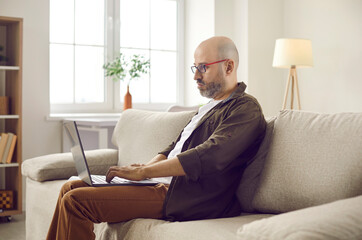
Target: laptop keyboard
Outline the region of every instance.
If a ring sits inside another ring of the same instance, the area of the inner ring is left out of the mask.
[[[112,184],[122,183],[131,182],[128,180],[117,177],[114,177],[110,183],[109,183],[106,181],[106,177],[103,175],[91,175],[92,182],[95,184]]]

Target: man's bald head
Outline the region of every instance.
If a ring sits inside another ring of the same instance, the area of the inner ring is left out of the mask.
[[[209,50],[212,49],[216,49],[217,51],[215,54],[217,55],[217,59],[219,60],[224,59],[231,59],[234,61],[236,70],[239,64],[239,56],[238,51],[233,41],[229,38],[221,36],[216,36],[218,37],[213,37],[206,40],[202,42],[199,46],[199,48],[205,48]]]
[[[237,87],[237,69],[239,61],[238,51],[233,41],[226,37],[217,36],[207,39],[200,44],[195,51],[194,56],[195,61],[194,64],[197,69],[194,73],[194,78],[197,82],[201,95],[208,98],[212,98],[218,100],[226,99]]]

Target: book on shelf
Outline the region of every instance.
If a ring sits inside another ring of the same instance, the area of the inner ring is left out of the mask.
[[[8,138],[8,134],[6,133],[1,133],[0,146],[0,163],[2,163],[2,158],[4,154]]]
[[[16,142],[17,138],[16,134],[15,136],[14,134],[11,142],[9,151],[6,159],[6,163],[9,164],[13,161],[12,160],[14,152]]]
[[[4,164],[8,164],[12,162],[12,158],[13,156],[16,143],[17,137],[15,134],[11,133],[3,133],[1,134],[0,145],[0,162]]]

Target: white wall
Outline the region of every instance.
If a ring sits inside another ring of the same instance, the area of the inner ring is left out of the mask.
[[[48,65],[49,51],[48,53],[49,36],[48,23],[49,1],[39,0],[14,0],[10,1],[4,0],[0,0],[0,16],[19,17],[24,19],[23,32],[23,92],[22,96],[23,100],[23,140],[22,144],[23,148],[23,159],[26,159],[50,153],[61,152],[61,131],[60,122],[49,122],[44,119],[49,113],[49,96]]]
[[[281,109],[288,70],[272,68],[272,62],[276,38],[308,38],[312,40],[313,52],[315,67],[308,69],[297,69],[298,76],[302,110],[331,113],[351,111],[358,112],[362,111],[362,12],[362,0],[275,0],[271,1],[263,0],[204,0],[189,2],[186,17],[192,17],[193,21],[209,22],[210,28],[202,32],[217,35],[225,35],[233,38],[239,50],[241,64],[238,71],[239,81],[247,82],[247,91],[258,99],[262,106],[266,116],[275,115]],[[185,93],[186,105],[199,104],[202,98],[194,90],[194,85],[189,85]],[[193,32],[191,27],[186,25],[186,34],[185,39],[192,38],[194,42],[200,42],[206,38],[196,28]],[[214,7],[203,11],[194,11],[201,6],[205,6],[205,2]],[[185,59],[189,58],[194,49],[189,46],[186,50]],[[204,18],[205,11],[214,11],[213,15]],[[215,22],[213,26],[211,21],[214,16]],[[193,90],[193,95],[187,92]]]
[[[232,39],[234,39],[234,24],[236,24],[234,20],[234,0],[215,0],[214,3],[215,4],[214,13],[215,17],[214,21],[215,35],[218,36],[226,36]]]
[[[247,37],[248,31],[248,13],[247,15],[248,7],[248,0],[215,0],[215,36],[225,36],[231,38],[234,42],[237,48],[239,53],[239,57],[238,78],[238,82],[242,82],[248,83],[247,71],[248,49]]]
[[[265,116],[273,116],[277,114],[282,104],[283,97],[284,83],[283,72],[279,69],[272,68],[272,63],[274,51],[275,40],[283,35],[283,0],[275,0],[271,1],[261,0],[248,1],[248,37],[248,92],[257,98],[263,109]]]
[[[238,70],[238,82],[244,81],[248,85],[247,92],[257,97],[263,108],[266,116],[270,116],[274,115],[279,111],[282,101],[283,87],[284,79],[282,78],[283,72],[272,69],[272,62],[275,39],[282,35],[283,29],[283,0],[268,1],[262,0],[204,0],[200,1],[187,2],[186,11],[186,21],[192,24],[186,24],[185,39],[186,44],[191,39],[196,44],[186,46],[185,52],[186,66],[190,65],[186,62],[193,58],[193,52],[199,43],[209,37],[219,35],[223,35],[233,39],[238,49],[240,58],[240,62]],[[190,84],[188,79],[186,79],[188,86],[185,90],[185,100],[186,105],[195,105],[209,101],[201,97],[194,83]],[[206,36],[200,33],[200,27],[195,28],[194,22],[201,22],[205,22],[208,27],[202,31]],[[202,6],[210,7],[204,11],[194,11]],[[187,68],[184,76],[189,75]],[[211,14],[205,17],[207,11]]]
[[[238,81],[242,81],[247,82],[247,57],[247,40],[245,37],[247,33],[247,26],[245,23],[247,20],[247,0],[186,0],[185,3],[185,83],[185,91],[184,95],[185,101],[185,105],[190,106],[206,103],[209,99],[202,97],[199,92],[193,79],[193,75],[190,70],[190,66],[193,65],[194,55],[193,57],[194,51],[200,43],[202,41],[214,36],[226,36],[233,39],[240,53],[241,61],[238,70]]]
[[[285,1],[284,18],[284,35],[287,37],[307,38],[312,40],[312,44],[314,61],[315,67],[308,69],[301,69],[297,70],[301,99],[302,109],[310,111],[333,113],[334,112],[343,112],[347,111],[362,112],[362,0],[294,0],[292,1]]]
[[[185,0],[185,35],[184,39],[185,45],[185,53],[184,57],[185,61],[184,86],[185,90],[184,94],[185,104],[186,106],[190,106],[202,104],[207,102],[207,99],[201,97],[199,92],[196,86],[195,80],[193,80],[194,75],[192,73],[190,68],[194,62],[194,51],[201,41],[211,37],[215,35],[215,16],[214,12],[215,6],[214,0]]]
[[[233,13],[233,39],[235,43],[239,53],[238,82],[244,82],[248,85],[248,0],[234,0],[232,15]]]

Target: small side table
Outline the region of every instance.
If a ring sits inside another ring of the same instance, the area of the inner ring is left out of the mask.
[[[106,118],[67,118],[63,120],[63,122],[76,121],[83,146],[84,150],[89,150],[109,148],[117,149],[117,147],[112,144],[111,140],[114,129],[120,117],[116,117],[112,118],[108,117]],[[71,145],[67,135],[66,134],[63,128],[63,133],[62,148],[63,152],[70,152]]]

